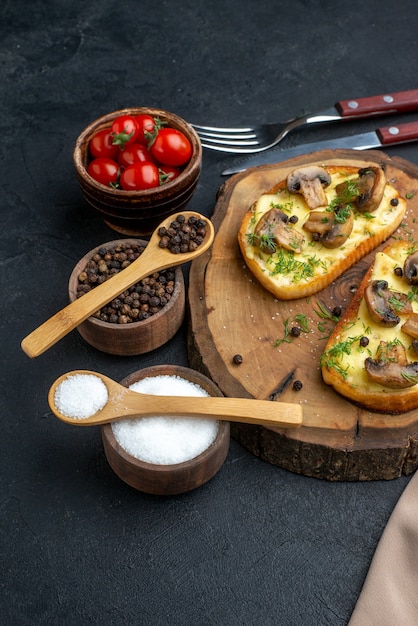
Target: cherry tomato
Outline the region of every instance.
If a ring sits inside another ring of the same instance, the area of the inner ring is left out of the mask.
[[[159,185],[159,172],[157,167],[154,163],[148,162],[138,162],[129,166],[122,172],[120,182],[122,189],[127,190],[143,190],[160,186]]]
[[[121,166],[126,167],[131,165],[136,162],[142,162],[147,161],[152,162],[154,160],[146,146],[140,143],[135,142],[127,146],[122,150],[117,149],[119,153],[117,157],[118,162]]]
[[[154,142],[150,148],[150,152],[156,160],[162,164],[177,167],[185,164],[190,160],[192,153],[192,148],[190,143],[186,136],[180,130],[168,127],[159,130]]]
[[[112,122],[111,130],[113,137],[113,144],[122,148],[136,141],[139,133],[139,128],[136,120],[133,116],[127,115],[120,115]]]
[[[180,175],[181,171],[180,169],[172,166],[162,165],[159,166],[160,174],[160,184],[164,184],[165,183],[170,182],[176,178]]]
[[[110,158],[116,160],[119,150],[118,146],[112,144],[113,138],[109,129],[103,129],[96,132],[91,139],[89,143],[90,152],[93,158],[104,157]]]
[[[108,186],[116,185],[119,177],[119,165],[114,160],[104,157],[99,157],[91,161],[87,168],[87,172],[93,179],[102,184]]]
[[[145,114],[140,114],[135,117],[137,124],[139,128],[139,133],[137,139],[138,142],[147,146],[148,146],[150,139],[149,135],[153,135],[155,129],[156,123],[153,117],[149,115]]]

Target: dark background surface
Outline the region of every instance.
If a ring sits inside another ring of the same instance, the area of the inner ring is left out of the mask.
[[[61,373],[78,368],[97,370],[118,380],[139,368],[159,363],[187,364],[185,327],[164,347],[143,357],[121,358],[102,354],[85,344],[76,330],[39,358],[31,360],[20,350],[20,339],[67,303],[67,280],[78,259],[95,246],[115,238],[115,233],[96,217],[82,199],[72,167],[72,146],[81,129],[99,115],[128,106],[149,106],[170,110],[190,121],[220,125],[282,120],[332,105],[335,100],[417,88],[417,59],[416,0],[351,2],[305,0],[227,3],[215,0],[117,2],[113,0],[2,2],[0,17],[1,230],[0,234],[1,336],[2,357],[0,410],[2,420],[0,501],[1,547],[1,623],[9,626],[102,624],[106,625],[342,625],[348,622],[381,533],[409,478],[403,477],[389,482],[331,483],[289,473],[253,457],[233,440],[224,467],[208,484],[189,494],[165,499],[144,495],[128,487],[113,474],[104,456],[99,430],[68,427],[51,415],[47,402],[48,387]],[[233,159],[205,152],[201,180],[190,207],[211,216],[221,179],[220,172]],[[299,132],[286,142],[332,137],[374,128],[371,121]],[[418,164],[418,145],[411,144],[386,150]],[[413,113],[395,119],[415,119]]]

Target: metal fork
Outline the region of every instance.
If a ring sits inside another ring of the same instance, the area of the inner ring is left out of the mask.
[[[354,119],[393,113],[413,111],[418,109],[418,90],[413,90],[357,99],[339,101],[334,106],[313,114],[309,114],[295,118],[284,123],[273,123],[257,125],[252,127],[236,128],[215,127],[192,124],[199,136],[203,147],[222,152],[249,154],[264,151],[276,145],[290,132],[299,127],[313,124]]]

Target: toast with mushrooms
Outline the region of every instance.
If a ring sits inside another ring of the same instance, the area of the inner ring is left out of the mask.
[[[355,263],[387,239],[401,223],[406,210],[406,202],[386,179],[384,168],[364,163],[363,167],[344,165],[307,166],[291,171],[287,178],[257,200],[245,214],[238,233],[239,247],[248,267],[261,284],[278,298],[286,300],[309,296],[323,289]]]
[[[386,413],[397,414],[418,408],[418,244],[404,241],[397,241],[376,254],[374,262],[363,279],[355,295],[330,336],[321,359],[322,379],[340,394],[366,409]]]

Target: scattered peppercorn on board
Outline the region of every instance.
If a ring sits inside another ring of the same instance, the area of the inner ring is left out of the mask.
[[[320,359],[330,333],[350,301],[376,253],[385,247],[391,238],[350,268],[328,287],[311,297],[294,300],[279,300],[262,287],[247,268],[238,246],[237,235],[243,215],[257,198],[286,177],[291,170],[304,164],[348,164],[362,167],[365,161],[384,166],[387,179],[407,202],[406,218],[394,234],[394,238],[418,240],[418,166],[378,151],[337,150],[313,153],[286,162],[253,168],[232,177],[221,187],[212,219],[217,232],[211,251],[194,261],[190,269],[189,296],[190,312],[188,346],[190,365],[210,376],[225,395],[301,403],[303,407],[303,426],[295,431],[238,424],[231,425],[232,436],[255,455],[273,464],[304,475],[333,480],[362,480],[391,479],[414,472],[418,465],[418,410],[393,416],[364,410],[339,395],[321,379]]]

